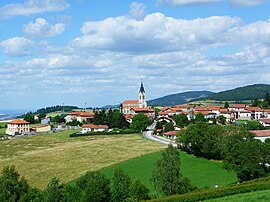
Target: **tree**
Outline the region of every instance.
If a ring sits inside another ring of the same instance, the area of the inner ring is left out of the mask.
[[[175,130],[174,129],[173,123],[171,122],[169,122],[165,124],[164,128],[164,132],[167,132]]]
[[[30,124],[34,124],[35,122],[34,115],[30,112],[26,114],[25,113],[24,120],[26,121],[30,123]]]
[[[109,185],[110,187],[110,182],[104,175],[97,171],[93,172],[88,172],[82,177],[77,181],[77,185],[83,192],[81,197],[81,201],[85,201],[86,202],[90,201],[93,202],[97,202],[110,201],[110,190]]]
[[[246,123],[241,124],[242,126],[243,127],[247,130],[263,130],[265,128],[259,121],[255,120],[251,121],[247,121]]]
[[[111,196],[111,201],[114,202],[124,202],[129,196],[131,181],[129,177],[124,171],[120,169],[116,169],[114,172],[113,179],[112,177]]]
[[[144,114],[140,113],[136,115],[135,115],[132,120],[132,124],[131,122],[130,128],[137,131],[141,131],[145,129],[151,122],[150,119]]]
[[[207,121],[202,113],[199,112],[196,116],[195,119],[196,124],[198,122],[206,122]]]
[[[40,113],[38,117],[39,121],[40,123],[42,119],[46,117],[46,114],[44,113]]]
[[[217,120],[220,124],[225,125],[226,121],[226,116],[225,118],[222,114],[221,116],[219,116],[218,115]]]
[[[266,175],[266,166],[263,162],[263,143],[259,140],[255,140],[251,141],[247,141],[241,142],[234,144],[231,148],[226,154],[225,158],[224,165],[227,170],[231,170],[235,171],[240,181],[245,181],[250,180],[261,177]]]
[[[0,196],[1,202],[16,202],[22,200],[22,199],[27,197],[28,189],[29,191],[29,186],[26,181],[26,180],[20,178],[20,176],[18,172],[16,171],[14,166],[3,167],[2,176],[0,176]]]
[[[176,148],[175,148],[171,145],[169,145],[164,151],[161,158],[156,163],[156,170],[153,171],[153,174],[151,180],[153,183],[155,189],[160,192],[164,195],[169,195],[185,193],[185,192],[190,191],[188,187],[192,187],[188,182],[188,180],[184,180],[180,172],[180,155]]]
[[[227,100],[224,105],[224,108],[228,108],[229,106],[229,104]]]
[[[54,177],[51,180],[47,186],[44,192],[44,202],[64,202],[65,200],[64,191],[63,187],[64,188],[63,184],[60,183],[58,179]]]
[[[268,92],[267,92],[265,96],[265,101],[269,106],[270,104],[270,96]]]
[[[142,181],[136,180],[137,181],[133,182],[130,188],[130,190],[129,195],[132,200],[133,198],[133,201],[137,201],[148,200],[149,198],[149,189],[146,188],[141,182]]]
[[[252,107],[258,107],[259,106],[259,102],[258,98],[255,98],[253,102],[252,103]]]
[[[179,127],[184,127],[189,125],[189,121],[186,115],[184,114],[180,114],[178,115],[173,115],[173,117],[172,117],[176,123],[176,125],[181,126]]]

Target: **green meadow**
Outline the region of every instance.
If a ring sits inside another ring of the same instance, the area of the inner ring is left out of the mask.
[[[237,178],[235,174],[227,172],[223,167],[223,164],[220,162],[209,161],[209,160],[198,158],[188,154],[182,152],[180,153],[181,163],[181,171],[184,177],[190,178],[192,184],[197,186],[198,188],[213,187],[216,185],[221,186],[230,184],[236,182]],[[118,164],[102,169],[102,171],[107,177],[111,177],[115,169],[120,168],[129,174],[132,180],[138,179],[142,181],[150,190],[153,194],[154,190],[150,180],[152,173],[155,168],[155,163],[161,156],[161,151],[156,152],[142,156],[128,160]]]

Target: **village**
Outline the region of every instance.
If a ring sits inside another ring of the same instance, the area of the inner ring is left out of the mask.
[[[155,133],[152,135],[160,136],[166,139],[173,140],[175,139],[178,132],[187,128],[183,126],[178,126],[175,120],[174,121],[175,116],[180,115],[185,116],[188,121],[196,120],[196,116],[201,116],[210,123],[214,121],[218,120],[222,120],[223,124],[234,124],[245,123],[248,121],[258,121],[262,126],[266,128],[265,130],[252,130],[256,137],[255,138],[263,141],[268,138],[270,138],[270,130],[267,130],[267,127],[270,127],[270,109],[263,109],[259,107],[253,107],[247,104],[235,104],[226,107],[222,106],[200,106],[185,104],[186,105],[165,106],[159,107],[147,106],[146,93],[143,83],[141,81],[137,100],[126,100],[121,103],[118,109],[123,115],[127,124],[131,124],[134,117],[139,114],[143,114],[155,125],[152,129]],[[93,120],[95,115],[95,111],[83,110],[78,111],[72,111],[65,114],[63,118],[65,120],[60,124],[52,124],[50,116],[46,116],[40,119],[38,114],[33,114],[35,122],[40,122],[40,124],[31,124],[27,121],[23,119],[17,119],[7,122],[6,134],[8,135],[9,139],[13,137],[21,137],[29,135],[46,134],[63,130],[76,129],[82,129],[78,133],[83,134],[91,132],[110,132],[114,130],[107,125],[101,124],[93,124]],[[168,130],[165,130],[166,123],[171,123],[172,127]],[[73,122],[78,123],[77,125],[67,124]],[[217,121],[218,125],[222,122]]]

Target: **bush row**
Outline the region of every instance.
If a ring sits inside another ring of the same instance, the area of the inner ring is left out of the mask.
[[[175,195],[167,197],[150,200],[152,202],[184,202],[201,201],[216,198],[220,198],[226,196],[244,193],[262,190],[266,190],[270,189],[270,177],[260,180],[256,180],[240,184],[232,185],[224,187],[213,189],[209,189],[199,190],[185,194],[179,195]]]
[[[83,137],[87,136],[102,135],[109,135],[124,134],[132,134],[139,133],[138,131],[130,130],[122,130],[120,131],[116,132],[118,131],[104,132],[96,132],[80,133],[74,133],[69,136],[71,137]]]

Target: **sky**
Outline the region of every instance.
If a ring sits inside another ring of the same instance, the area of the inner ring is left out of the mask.
[[[55,105],[75,105],[81,107],[97,107],[109,104],[117,104],[127,99],[137,99],[141,80],[143,80],[148,100],[174,93],[197,90],[208,90],[216,92],[246,85],[261,83],[270,84],[270,4],[269,0],[112,0],[0,0],[0,109],[35,109]]]

